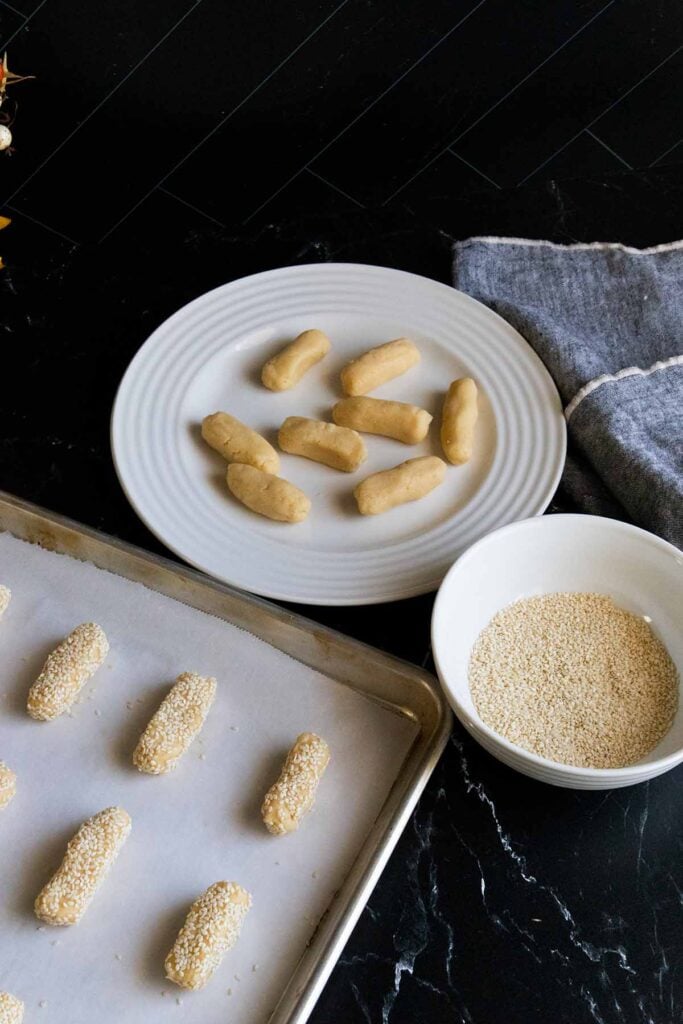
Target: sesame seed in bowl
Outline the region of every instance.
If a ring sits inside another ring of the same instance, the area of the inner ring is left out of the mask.
[[[519,522],[494,532],[471,547],[448,572],[437,595],[432,620],[432,642],[438,673],[452,707],[462,724],[493,756],[526,775],[559,786],[581,789],[606,789],[634,784],[657,776],[683,761],[683,717],[679,698],[683,648],[680,632],[680,609],[683,605],[683,557],[676,547],[637,527],[604,518],[581,515],[554,515]]]

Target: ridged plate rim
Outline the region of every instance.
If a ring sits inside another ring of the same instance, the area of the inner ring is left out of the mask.
[[[321,263],[269,270],[227,283],[201,295],[175,312],[148,337],[131,361],[120,383],[112,411],[111,442],[115,468],[124,493],[144,523],[167,547],[186,562],[220,580],[270,598],[319,605],[363,605],[406,598],[434,590],[456,558],[476,540],[502,525],[543,513],[555,491],[565,462],[566,428],[559,396],[545,366],[518,331],[486,306],[447,285],[408,272],[360,264]],[[231,530],[220,530],[173,458],[173,434],[184,389],[198,363],[210,359],[217,344],[206,327],[219,321],[226,346],[262,325],[303,310],[315,316],[383,313],[416,322],[445,348],[487,374],[497,426],[505,444],[499,445],[485,484],[456,516],[418,536],[361,552],[355,559],[341,552],[328,555],[315,548],[296,548],[231,523]],[[460,336],[456,345],[448,331],[454,322]],[[488,373],[488,364],[496,362],[496,373]],[[324,556],[324,566],[310,555]]]

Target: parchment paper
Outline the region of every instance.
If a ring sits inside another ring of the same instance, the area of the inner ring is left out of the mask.
[[[344,879],[382,805],[415,736],[415,726],[233,626],[107,572],[2,534],[0,538],[0,581],[12,589],[12,601],[0,624],[0,756],[18,773],[18,795],[0,815],[0,986],[26,1001],[26,1024],[148,1024],[182,1020],[184,1024],[253,1024],[267,1020],[327,905]],[[31,911],[35,896],[60,863],[66,842],[85,818],[110,805],[122,805],[133,817],[133,831],[116,864],[79,925],[67,929],[42,926]],[[163,961],[191,903],[209,884],[222,879],[239,881],[255,899],[239,941],[203,992],[187,993],[164,980]],[[141,775],[131,765],[131,754],[141,730],[176,676],[186,669],[217,676],[218,695],[200,736],[172,775],[157,777]],[[103,625],[112,647],[106,662],[85,688],[72,714],[48,723],[33,722],[25,712],[26,695],[47,654],[77,623],[92,620]],[[269,837],[260,820],[260,801],[298,732],[320,732],[329,742],[333,758],[319,789],[316,807],[297,833],[281,838]]]

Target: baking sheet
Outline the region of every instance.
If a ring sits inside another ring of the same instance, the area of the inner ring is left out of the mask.
[[[191,1024],[267,1021],[316,927],[348,872],[417,734],[416,724],[299,663],[236,627],[92,566],[0,534],[0,581],[13,589],[12,601],[0,625],[0,755],[19,775],[17,796],[0,817],[0,987],[24,998],[32,1018],[70,1024],[143,1024],[176,1019]],[[71,930],[45,927],[32,915],[32,900],[59,863],[66,842],[84,818],[113,803],[125,807],[133,818],[133,831],[112,872],[80,924]],[[163,979],[163,960],[193,898],[219,878],[240,881],[255,897],[240,939],[203,993],[187,993]],[[135,771],[129,759],[140,732],[175,677],[187,669],[218,677],[218,695],[200,737],[169,777],[144,776]],[[98,621],[108,634],[112,651],[70,715],[49,723],[35,723],[25,714],[25,697],[47,654],[77,623]],[[333,758],[320,787],[317,805],[298,833],[280,839],[267,835],[259,818],[260,801],[295,736],[304,729],[319,732],[329,741]]]

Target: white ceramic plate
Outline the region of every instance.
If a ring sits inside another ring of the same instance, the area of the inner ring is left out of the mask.
[[[218,287],[179,310],[153,333],[132,361],[122,381],[112,413],[112,444],[115,466],[127,496],[144,522],[170,549],[191,564],[228,583],[269,597],[315,604],[344,605],[377,603],[435,590],[454,559],[472,543],[500,525],[542,513],[556,489],[565,459],[566,435],[559,396],[542,362],[514,329],[485,306],[444,284],[392,269],[350,264],[315,264],[265,272]],[[369,458],[355,474],[345,474],[283,452],[280,474],[302,488],[314,502],[309,519],[294,526],[267,521],[238,504],[226,490],[224,461],[202,442],[198,428],[205,414],[227,410],[275,442],[278,427],[288,414],[330,419],[330,408],[339,397],[340,367],[366,349],[404,334],[415,340],[423,356],[419,366],[373,392],[373,396],[413,402],[436,413],[429,440],[415,447],[365,434]],[[477,379],[481,396],[476,451],[467,466],[449,467],[446,482],[425,499],[376,517],[360,517],[351,491],[366,475],[420,455],[440,454],[438,409],[450,380],[467,374]],[[334,350],[291,391],[275,394],[260,385],[259,370],[267,358],[303,330],[314,326],[329,333]]]

